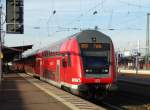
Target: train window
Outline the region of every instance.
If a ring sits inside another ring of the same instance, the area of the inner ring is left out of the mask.
[[[71,57],[69,52],[68,55],[68,66],[71,66]]]
[[[63,67],[67,67],[67,63],[64,57],[62,60],[62,65]]]
[[[71,66],[71,58],[70,53],[66,54],[63,54],[63,56],[62,63],[63,67]],[[66,55],[66,56],[65,57],[65,55]]]

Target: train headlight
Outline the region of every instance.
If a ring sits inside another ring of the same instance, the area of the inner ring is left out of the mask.
[[[106,69],[103,71],[107,73],[108,71],[108,69]]]
[[[89,72],[89,70],[87,69],[84,71]]]
[[[91,72],[92,72],[92,69],[86,69],[85,72],[88,72],[86,73]]]

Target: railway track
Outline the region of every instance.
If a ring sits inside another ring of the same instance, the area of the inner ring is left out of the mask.
[[[137,81],[135,82],[136,81],[131,81],[119,79],[118,82],[118,86],[121,91],[124,91],[134,93],[141,95],[147,96],[150,97],[150,85],[146,83],[138,83]]]
[[[105,104],[103,105],[107,104],[105,105],[109,104],[110,106],[111,107],[115,108],[115,110],[150,110],[150,97],[143,96],[138,94],[131,93],[122,91],[120,91],[114,96],[105,98],[102,102],[103,103]],[[113,108],[109,108],[111,109]]]
[[[54,97],[63,103],[71,108],[71,109],[76,110],[111,110],[150,110],[150,98],[148,97],[139,96],[139,95],[122,91],[120,91],[113,96],[108,97],[102,100],[92,100],[88,101],[77,96],[71,94],[62,90],[57,88],[57,87],[52,86],[49,84],[34,78],[26,74],[18,74],[34,85],[44,91],[48,94]]]

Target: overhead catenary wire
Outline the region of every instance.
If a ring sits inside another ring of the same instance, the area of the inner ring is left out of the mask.
[[[80,19],[82,18],[80,17],[82,17],[86,14],[92,11],[92,10],[96,10],[94,9],[101,5],[102,7],[103,5],[107,0],[101,0],[101,2],[97,4],[83,13],[82,13],[73,20],[70,22],[66,24],[65,23],[65,27],[67,25],[72,25],[72,24]]]
[[[119,2],[130,6],[139,7],[146,8],[150,8],[149,6],[140,5],[138,4],[130,3],[126,1],[122,0],[116,0],[119,1]]]
[[[93,15],[94,15],[98,13],[96,9],[94,8],[98,8],[96,7],[100,6],[101,3],[101,9],[103,6],[104,2],[107,2],[102,0],[101,2],[96,5],[85,12],[80,14],[80,15],[73,20],[64,26],[71,25],[77,21],[82,21],[80,19],[86,14],[92,10],[93,10]],[[108,21],[108,27],[107,25],[108,29],[108,31],[111,26],[113,22],[112,19],[113,19],[113,15],[117,13],[118,12],[113,11],[109,11],[110,15],[110,19]],[[132,3],[125,2],[125,4],[129,6],[135,6],[141,8],[142,7],[146,7],[141,5],[136,4],[132,4]],[[132,28],[134,27],[128,28],[128,27],[124,30],[130,30],[128,29],[135,30],[133,29],[138,30],[144,30],[139,28],[138,29],[136,28]],[[134,13],[136,12],[130,11],[128,9],[128,14],[130,13]],[[120,0],[120,2],[124,2],[125,1]]]
[[[119,13],[119,14],[123,12],[118,12],[118,9],[117,11],[115,10],[112,12],[108,10],[105,10],[104,7],[104,3],[108,0],[101,0],[100,2],[88,9],[83,12],[73,19],[70,21],[69,19],[69,23],[65,23],[62,25],[63,29],[58,27],[60,26],[59,25],[53,26],[51,27],[56,27],[53,31],[51,30],[53,34],[53,32],[56,33],[62,31],[73,30],[77,30],[76,28],[80,29],[81,31],[81,28],[84,28],[81,26],[82,22],[81,22],[83,17],[87,16],[87,14],[91,13],[91,15],[94,15],[99,14],[99,10],[98,9],[104,13],[107,13],[105,12],[109,13],[109,17],[110,16],[107,24],[105,28],[104,26],[103,29],[106,29],[107,26],[108,29],[106,30],[110,30],[110,28],[114,28],[110,26],[112,26],[112,23],[113,25],[115,21],[113,21],[113,19],[115,16],[115,14]],[[145,6],[140,4],[140,5],[132,3],[127,2],[123,0],[118,0],[122,2],[119,2],[132,7],[136,7],[140,8],[147,7]],[[55,10],[54,7],[54,0],[53,1],[52,6],[51,17],[50,15],[48,20],[49,22],[55,13],[56,15],[58,10]],[[134,30],[134,29],[136,30],[140,30],[140,28],[134,28],[133,26],[129,27],[131,26],[129,26],[122,28],[120,26],[120,30],[124,29],[125,30],[131,30],[129,29]],[[128,9],[128,17],[129,15],[130,14],[135,13],[137,12],[131,11]],[[130,23],[135,22],[135,19],[131,20],[127,20],[126,19],[127,23],[132,22]],[[71,24],[75,24],[76,22],[80,23],[79,26],[74,26]],[[49,28],[50,28],[48,24],[49,29],[48,27],[48,36],[50,36],[50,32]],[[119,30],[119,28],[115,28],[118,30]],[[122,18],[121,20],[123,20]],[[52,23],[54,23],[53,21]],[[121,24],[120,22],[119,24]],[[141,30],[143,30],[142,28]],[[127,3],[124,3],[125,2]],[[139,20],[139,17],[138,18]],[[67,29],[64,29],[65,28]]]
[[[86,14],[93,10],[97,7],[101,5],[102,8],[103,6],[103,4],[108,0],[101,0],[101,2],[97,4],[93,7],[89,9],[85,12],[80,14],[80,15],[70,22],[64,25],[67,26],[72,25],[74,22],[79,21],[80,21],[81,17],[82,17]],[[71,28],[66,29],[70,31],[71,30],[76,30],[78,29],[75,27]],[[58,30],[57,30],[52,34],[62,31],[60,29]],[[49,35],[47,36],[50,36],[49,31],[48,33]],[[81,30],[81,28],[77,28],[79,29]],[[64,28],[66,28],[65,26]],[[81,3],[80,4],[81,6]]]

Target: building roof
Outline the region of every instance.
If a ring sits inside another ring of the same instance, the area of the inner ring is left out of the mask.
[[[26,46],[22,46],[10,47],[5,46],[2,48],[3,58],[4,63],[5,62],[9,62],[15,60],[13,59],[17,59],[20,58],[21,54],[25,51],[29,49],[33,49],[32,48],[33,45],[24,45]]]

